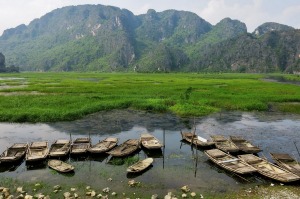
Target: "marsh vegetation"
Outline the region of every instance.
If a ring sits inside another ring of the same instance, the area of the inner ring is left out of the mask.
[[[140,110],[144,110],[158,112],[172,112],[181,116],[200,116],[223,110],[264,111],[275,108],[288,112],[300,113],[300,91],[299,86],[288,84],[281,84],[277,82],[268,82],[264,81],[265,75],[261,74],[151,74],[122,74],[118,73],[114,74],[92,73],[22,73],[18,74],[1,74],[0,79],[0,121],[21,122],[36,122],[69,121],[81,118],[88,114],[104,110],[132,108]],[[279,75],[285,78],[298,80],[298,76],[284,75]]]

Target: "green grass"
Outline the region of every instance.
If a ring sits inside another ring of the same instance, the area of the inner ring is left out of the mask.
[[[294,102],[300,102],[300,91],[299,86],[266,81],[260,80],[268,75],[256,74],[141,74],[127,73],[123,74],[119,73],[112,74],[98,73],[20,73],[18,74],[0,74],[0,121],[19,122],[45,122],[75,120],[88,114],[104,110],[131,108],[150,111],[161,112],[167,112],[169,111],[181,116],[200,116],[223,110],[262,111],[268,110],[270,104],[275,104],[279,106],[285,104],[285,108],[279,109],[289,112],[299,113],[299,104]],[[298,80],[298,75],[280,75],[286,78]],[[9,77],[23,78],[25,79],[4,79]],[[287,104],[293,104],[291,108],[287,108]]]

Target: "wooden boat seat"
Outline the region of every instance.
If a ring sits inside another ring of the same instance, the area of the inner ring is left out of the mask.
[[[273,156],[277,159],[288,162],[292,162],[295,161],[292,157],[291,158],[289,154],[282,154],[272,153]]]
[[[207,153],[211,156],[217,158],[221,158],[226,156],[226,154],[220,150],[216,149],[212,149],[214,150],[208,150]]]

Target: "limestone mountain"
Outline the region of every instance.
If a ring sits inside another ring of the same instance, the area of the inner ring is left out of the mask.
[[[82,5],[78,6],[70,6],[54,10],[38,19],[33,20],[29,25],[19,25],[18,27],[6,30],[0,38],[0,51],[6,55],[6,65],[18,66],[24,71],[126,71],[149,72],[186,71],[228,71],[251,72],[272,72],[276,71],[293,72],[299,70],[299,31],[291,27],[275,23],[266,23],[258,27],[253,34],[247,33],[247,27],[243,22],[226,18],[222,20],[214,26],[194,13],[185,11],[169,10],[158,12],[151,9],[145,14],[136,16],[128,10],[111,6],[95,5]]]
[[[272,31],[287,31],[294,30],[294,28],[289,26],[273,22],[269,22],[265,23],[256,28],[253,33],[254,34],[257,36],[259,36],[263,35]]]
[[[5,58],[3,54],[1,52],[0,55],[0,72],[4,72],[5,70]]]

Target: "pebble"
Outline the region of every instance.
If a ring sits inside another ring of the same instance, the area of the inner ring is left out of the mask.
[[[77,193],[74,193],[74,198],[78,198],[79,197]]]
[[[60,190],[54,190],[53,193],[56,193]]]
[[[187,194],[183,193],[182,196],[182,198],[187,198]]]
[[[90,190],[92,188],[90,186],[86,186],[86,190]]]
[[[181,190],[186,193],[190,191],[190,188],[186,185],[182,187],[181,186]]]
[[[73,192],[77,191],[76,190],[76,188],[71,188],[70,190]]]
[[[33,196],[29,195],[25,195],[24,199],[33,199]]]
[[[166,199],[172,199],[172,192],[168,192],[168,194],[163,198]]]
[[[111,194],[112,196],[116,196],[118,194],[116,192],[112,192]]]
[[[17,193],[24,193],[23,188],[24,187],[18,187],[17,189]]]
[[[16,199],[24,199],[24,195],[22,194],[19,195],[19,197],[18,195]]]
[[[273,182],[272,184],[271,182],[270,186],[274,186]]]
[[[96,192],[94,191],[92,191],[91,194],[92,197],[96,196]]]
[[[102,191],[105,193],[109,193],[110,192],[110,188],[108,187],[104,188]]]
[[[204,198],[202,194],[200,194],[200,198]]]
[[[196,195],[195,191],[194,193],[193,191],[190,195],[192,196],[190,197],[195,197]]]
[[[151,199],[158,199],[158,194],[155,194],[151,196]]]
[[[108,181],[112,181],[112,178],[108,178]]]
[[[56,185],[52,188],[55,190],[57,190],[61,189],[61,186],[60,185]]]
[[[95,197],[100,198],[102,197],[102,194],[99,194]]]
[[[5,187],[0,187],[0,192],[2,192],[4,188]]]
[[[40,187],[42,185],[40,183],[36,183],[35,186],[36,187]]]
[[[64,198],[69,198],[71,195],[71,193],[67,192],[66,192],[63,194]]]

